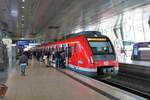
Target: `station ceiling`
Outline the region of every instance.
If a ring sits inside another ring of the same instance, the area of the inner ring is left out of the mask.
[[[59,37],[61,37],[61,35],[67,34],[72,31],[75,27],[79,25],[83,27],[85,27],[85,25],[91,22],[89,21],[84,22],[90,18],[95,21],[95,22],[101,18],[105,18],[110,17],[116,14],[118,14],[126,10],[143,5],[149,4],[150,0],[0,0],[0,28],[2,31],[6,31],[7,35],[14,39],[17,38],[36,38],[51,39]]]

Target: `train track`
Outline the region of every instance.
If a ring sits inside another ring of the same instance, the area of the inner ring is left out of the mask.
[[[140,96],[145,98],[150,99],[150,94],[143,92],[137,90],[129,87],[124,86],[121,84],[114,82],[110,80],[106,80],[104,81],[105,80],[101,81],[112,86],[114,86],[121,89],[132,93]]]
[[[142,65],[133,65],[120,63],[119,66],[120,64],[120,69],[119,69],[121,73],[125,73],[130,74],[133,76],[133,75],[136,76],[143,78],[142,77],[149,79],[150,77],[150,67]]]
[[[136,76],[138,75],[132,75],[131,73],[127,73],[121,72],[118,74],[123,77],[129,77],[133,79],[141,80],[142,81],[146,81],[150,83],[150,79],[146,77]]]
[[[121,89],[132,93],[148,99],[150,99],[150,89],[149,89],[150,87],[146,88],[148,87],[141,88],[143,87],[142,85],[140,89],[138,88],[140,84],[139,85],[139,82],[137,86],[136,81],[140,81],[142,83],[143,81],[147,81],[148,82],[147,85],[143,84],[146,86],[150,84],[150,81],[146,79],[137,77],[138,76],[134,76],[124,73],[119,73],[119,75],[115,77],[110,78],[112,79],[103,80],[97,79],[100,81],[110,85]],[[143,90],[143,89],[147,89],[148,90]],[[132,80],[134,81],[129,81]]]

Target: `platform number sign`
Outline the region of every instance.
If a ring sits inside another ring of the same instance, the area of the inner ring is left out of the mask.
[[[138,46],[136,45],[134,45],[134,53],[133,51],[134,55],[138,55]]]

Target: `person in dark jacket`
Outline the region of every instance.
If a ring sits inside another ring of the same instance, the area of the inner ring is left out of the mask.
[[[59,51],[56,51],[55,54],[55,61],[56,67],[60,68],[58,67],[60,67],[60,62],[61,58],[60,60],[61,56]]]
[[[65,68],[65,51],[61,51],[60,54],[60,66],[61,68]]]
[[[24,54],[26,53],[22,53],[22,54],[19,59],[19,64],[21,75],[25,75],[26,66],[28,65],[28,57]]]

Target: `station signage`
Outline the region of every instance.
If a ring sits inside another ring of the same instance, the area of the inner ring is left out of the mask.
[[[16,43],[17,46],[22,46],[29,45],[29,40],[18,40]]]

